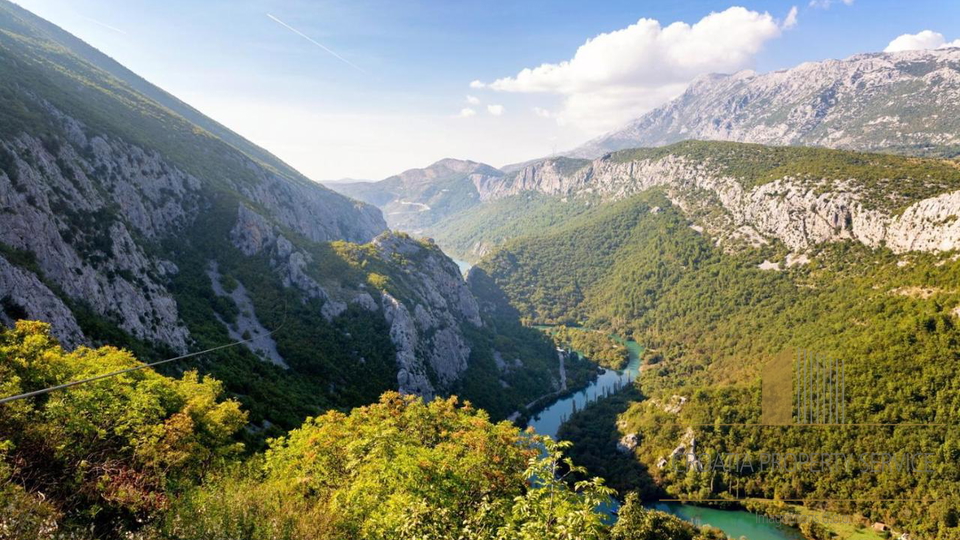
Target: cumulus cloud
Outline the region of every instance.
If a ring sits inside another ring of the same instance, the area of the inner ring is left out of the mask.
[[[476,111],[474,109],[470,108],[463,108],[458,115],[458,117],[462,118],[466,118],[471,117],[476,115]]]
[[[496,116],[501,116],[504,112],[504,106],[497,104],[487,105],[487,110],[491,115]]]
[[[892,40],[884,50],[884,52],[893,52],[932,49],[954,47],[960,47],[960,38],[948,43],[942,33],[929,30],[924,30],[915,34],[903,34]]]
[[[796,24],[796,12],[792,10],[782,25],[768,13],[760,13],[740,7],[732,7],[722,12],[709,14],[693,25],[678,21],[664,27],[656,20],[644,18],[626,28],[591,38],[581,45],[571,59],[522,70],[517,75],[498,79],[488,84],[477,80],[470,84],[475,88],[486,87],[497,91],[531,93],[542,92],[564,95],[564,104],[557,116],[588,131],[599,132],[613,128],[680,94],[690,81],[700,75],[713,72],[734,72],[748,67],[766,42],[779,36],[786,27]]]
[[[837,1],[835,0],[811,0],[809,4],[811,7],[823,9],[829,9],[831,5]],[[853,4],[855,0],[840,0],[843,4],[848,6]]]
[[[471,105],[479,105],[480,103],[480,99],[476,97],[471,95],[467,95],[465,98],[466,102]]]

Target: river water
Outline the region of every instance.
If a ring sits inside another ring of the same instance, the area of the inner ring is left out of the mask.
[[[720,529],[730,538],[752,540],[803,540],[803,536],[795,529],[760,519],[755,514],[739,510],[723,510],[673,502],[652,502],[645,506],[666,512],[700,526],[708,525]],[[555,401],[535,414],[527,424],[539,433],[555,438],[562,421],[571,415],[575,403],[578,411],[590,403],[632,382],[639,374],[643,347],[637,342],[624,340],[630,356],[627,366],[621,371],[607,369],[584,389]],[[464,276],[471,267],[466,261],[454,259]],[[619,505],[613,499],[609,510],[615,510]]]
[[[730,538],[752,540],[803,540],[803,536],[795,529],[783,525],[760,519],[755,514],[740,510],[723,510],[673,502],[654,502],[645,505],[649,508],[663,511],[700,526],[708,525],[720,529]],[[622,371],[608,369],[584,389],[556,401],[543,409],[532,417],[528,424],[541,434],[555,438],[562,421],[571,415],[575,402],[578,411],[589,403],[603,397],[606,391],[612,392],[617,388],[628,384],[638,376],[643,347],[634,341],[624,341],[629,353],[629,362]],[[619,506],[613,501],[613,507]]]
[[[528,423],[537,433],[555,438],[563,419],[570,417],[575,402],[578,411],[587,404],[603,396],[605,392],[612,392],[618,387],[622,387],[634,380],[639,373],[641,355],[643,350],[642,346],[634,341],[625,341],[629,354],[629,361],[626,367],[621,371],[607,369],[585,388],[571,395],[561,398],[534,415]]]

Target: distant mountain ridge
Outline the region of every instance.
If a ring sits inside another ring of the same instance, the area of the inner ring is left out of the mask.
[[[706,75],[695,80],[681,96],[614,131],[563,154],[572,157],[595,158],[609,152],[630,148],[659,146],[688,139],[737,141],[776,145],[803,145],[867,151],[888,151],[911,154],[952,156],[960,153],[960,48],[861,54],[845,59],[805,63],[790,69],[761,74],[745,71],[730,75]]]
[[[519,236],[539,234],[542,225],[552,225],[583,212],[586,207],[606,204],[660,188],[674,204],[718,240],[727,243],[743,241],[754,246],[776,239],[798,253],[820,244],[852,239],[871,247],[885,246],[897,253],[912,251],[949,251],[960,247],[960,167],[952,160],[865,153],[809,147],[778,147],[718,141],[686,141],[668,146],[617,151],[593,160],[554,158],[540,161],[485,185],[479,196],[486,204],[436,224],[430,233],[459,256],[474,259],[494,251],[495,244]]]
[[[377,182],[329,183],[328,187],[341,193],[376,206],[382,210],[390,227],[419,234],[425,228],[451,214],[480,204],[480,193],[484,185],[503,176],[503,172],[489,165],[472,161],[447,158],[423,168],[411,169]]]

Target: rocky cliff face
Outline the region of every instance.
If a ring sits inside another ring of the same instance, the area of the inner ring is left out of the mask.
[[[168,289],[169,278],[178,271],[176,263],[157,253],[156,244],[186,228],[209,203],[211,195],[209,183],[180,169],[156,151],[151,151],[110,136],[94,134],[86,125],[40,100],[35,104],[59,123],[60,134],[38,137],[27,134],[0,140],[0,244],[31,253],[45,282],[57,288],[67,300],[84,305],[139,339],[162,343],[181,352],[189,345],[189,332],[178,316],[177,305]],[[234,156],[253,172],[257,182],[237,182],[232,188],[246,197],[247,203],[267,210],[276,222],[312,240],[369,240],[385,228],[377,210],[336,195],[319,186],[289,180],[258,166],[246,157]],[[281,269],[289,280],[308,287],[301,269],[308,262],[291,253]],[[74,322],[59,309],[51,320],[59,336],[78,337]],[[28,308],[27,315],[42,313]]]
[[[97,313],[116,322],[120,328],[141,339],[162,342],[178,350],[186,349],[188,333],[179,321],[176,305],[165,286],[166,275],[177,272],[175,263],[148,254],[134,236],[148,241],[178,229],[197,212],[199,181],[168,165],[161,157],[124,143],[96,136],[88,138],[81,126],[70,118],[61,116],[71,138],[41,139],[27,135],[0,142],[5,164],[0,176],[0,243],[32,254],[45,281],[57,287],[68,299],[86,304]],[[66,333],[71,321],[60,317],[51,321],[59,334]]]
[[[960,191],[948,191],[917,200],[901,211],[880,208],[868,198],[862,183],[855,178],[844,180],[786,176],[754,187],[735,176],[725,173],[720,165],[711,159],[701,160],[668,153],[660,157],[624,161],[623,156],[616,154],[595,160],[585,167],[563,175],[542,163],[531,165],[496,184],[488,185],[482,195],[487,200],[533,191],[560,197],[595,195],[605,200],[619,200],[652,188],[663,188],[671,200],[695,219],[721,242],[739,239],[755,244],[777,239],[793,250],[801,251],[821,243],[852,239],[871,247],[886,246],[895,252],[918,251],[946,251],[960,248]],[[894,190],[886,194],[891,199],[898,198]],[[724,210],[719,213],[708,211],[712,208]]]
[[[780,145],[814,145],[845,149],[948,153],[953,156],[960,141],[960,49],[948,49],[855,55],[847,59],[805,63],[791,69],[764,74],[745,72],[729,75],[709,75],[696,80],[681,96],[629,123],[623,128],[602,136],[567,154],[573,157],[594,158],[615,150],[663,145],[687,139],[736,141]]]
[[[403,303],[386,292],[382,293],[381,301],[386,319],[390,327],[390,337],[397,349],[398,385],[400,391],[428,396],[449,388],[467,369],[471,351],[463,331],[464,325],[479,328],[483,326],[477,301],[469,289],[457,265],[434,246],[424,244],[405,236],[385,233],[372,242],[382,260],[415,262],[402,263],[397,275],[409,290],[407,303]]]

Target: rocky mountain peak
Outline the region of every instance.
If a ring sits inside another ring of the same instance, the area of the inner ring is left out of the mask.
[[[681,96],[614,131],[591,141],[566,154],[573,157],[594,158],[615,150],[663,145],[687,139],[736,141],[778,145],[812,145],[843,149],[896,151],[906,153],[952,155],[960,141],[960,48],[859,54],[846,59],[804,63],[790,69],[761,74],[745,71],[730,75],[706,75],[695,80]]]

